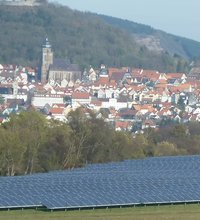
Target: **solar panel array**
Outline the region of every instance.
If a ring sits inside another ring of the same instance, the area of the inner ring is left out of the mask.
[[[150,158],[138,160],[131,160],[115,163],[86,165],[86,167],[67,171],[59,171],[42,174],[37,174],[25,176],[7,177],[0,177],[0,208],[35,207],[45,206],[49,209],[64,209],[88,207],[101,207],[118,206],[144,204],[152,204],[186,202],[195,202],[200,201],[200,156],[184,156],[182,157],[170,157]]]

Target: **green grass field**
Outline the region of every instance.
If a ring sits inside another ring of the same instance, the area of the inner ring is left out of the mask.
[[[0,219],[5,220],[31,220],[35,219],[48,220],[65,220],[63,219],[72,220],[180,220],[200,220],[200,205],[195,205],[177,205],[165,206],[143,207],[126,208],[116,209],[102,209],[92,210],[70,211],[57,211],[51,212],[35,210],[26,210],[4,211],[0,211]]]

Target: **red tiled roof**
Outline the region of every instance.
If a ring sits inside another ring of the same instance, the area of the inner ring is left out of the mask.
[[[143,70],[142,69],[138,69],[134,68],[136,69],[132,69],[131,74],[132,72],[132,76],[139,75],[141,74]]]
[[[159,84],[167,84],[167,80],[163,79],[159,79],[157,82]]]
[[[50,111],[51,114],[54,115],[62,115],[64,110],[64,108],[58,108],[54,107],[56,108],[51,108]]]
[[[184,73],[167,73],[166,75],[168,80],[169,79],[173,79],[171,78],[176,79],[181,79],[181,77],[182,77]]]
[[[121,116],[129,116],[127,115],[131,116],[135,116],[137,112],[136,110],[128,109],[123,112],[118,114]]]
[[[103,103],[99,100],[94,100],[90,102],[92,103],[91,104],[95,105],[96,106],[101,106],[102,104]]]
[[[98,81],[99,84],[108,84],[109,82],[109,78],[107,77],[100,77]]]
[[[72,99],[89,99],[90,95],[89,93],[85,92],[73,92],[72,95]]]
[[[120,82],[118,81],[122,80],[123,76],[124,78],[125,72],[121,71],[122,72],[117,72],[113,73],[111,77],[110,76],[111,80],[112,80],[116,82]]]
[[[53,109],[54,107],[57,108],[64,108],[65,106],[65,104],[57,103],[53,103],[52,105]]]
[[[127,121],[116,121],[115,124],[115,128],[120,128],[127,129],[129,125],[129,122]]]
[[[123,73],[127,72],[127,68],[108,68],[109,77],[110,77],[114,74],[118,73],[122,73],[123,71]]]
[[[179,92],[177,93],[182,92],[186,90],[190,89],[191,85],[187,83],[183,84],[181,84],[177,86],[167,86],[167,87],[171,93],[175,92],[173,93]]]

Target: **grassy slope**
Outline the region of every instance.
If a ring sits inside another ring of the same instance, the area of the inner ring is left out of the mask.
[[[0,219],[8,220],[12,220],[16,219],[25,220],[40,219],[47,220],[51,219],[58,220],[56,219],[62,220],[66,219],[71,220],[134,220],[157,220],[162,220],[166,219],[171,220],[175,220],[179,219],[184,220],[200,220],[200,205],[179,205],[177,206],[144,207],[128,208],[117,209],[99,210],[79,211],[57,212],[45,212],[32,210],[16,211],[0,211]]]

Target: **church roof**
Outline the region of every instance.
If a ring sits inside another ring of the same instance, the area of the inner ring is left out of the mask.
[[[73,71],[80,71],[80,70],[77,64],[71,64],[69,60],[67,59],[54,59],[53,63],[54,64],[50,65],[50,70],[57,71],[57,70],[60,71],[58,70],[63,71],[68,71],[66,70]]]

